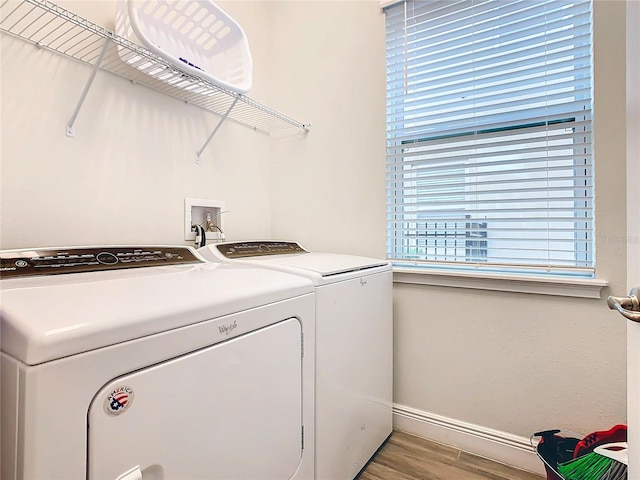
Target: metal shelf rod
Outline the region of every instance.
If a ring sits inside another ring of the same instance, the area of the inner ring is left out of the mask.
[[[70,137],[74,136],[73,126],[78,115],[81,107],[94,80],[105,54],[110,41],[110,39],[106,39],[104,43],[103,47],[97,60],[95,64],[92,72],[82,92],[77,104],[67,125],[66,130],[66,135]]]
[[[200,157],[203,152],[211,140],[217,132],[226,118],[227,118],[238,101],[240,97],[236,97],[228,109],[219,121],[218,123],[205,142],[201,149],[197,152],[196,157],[196,164],[200,164]]]

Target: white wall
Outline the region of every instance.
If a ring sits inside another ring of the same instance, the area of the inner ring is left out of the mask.
[[[2,248],[99,244],[184,244],[184,197],[192,197],[226,201],[225,227],[228,238],[269,237],[271,232],[271,192],[268,136],[226,122],[203,153],[200,166],[195,164],[195,153],[200,149],[218,121],[215,115],[103,72],[98,74],[75,123],[75,138],[65,137],[64,130],[91,72],[91,68],[2,34],[1,97],[2,175],[0,244]],[[246,29],[255,59],[253,98],[268,104],[269,71],[267,38],[270,33],[263,21],[268,4],[257,2],[227,3],[222,4]],[[107,28],[114,28],[115,1],[66,1],[59,4]]]
[[[309,249],[385,257],[385,111],[384,16],[376,1],[280,1],[271,3],[273,8],[272,67],[276,81],[273,85],[273,101],[313,126],[307,136],[283,137],[273,142],[273,232],[275,237],[299,239]]]
[[[64,137],[63,129],[89,73],[87,68],[2,35],[2,210],[0,239],[3,248],[43,245],[110,243],[182,243],[182,203],[185,195],[225,200],[231,212],[225,220],[228,238],[294,238],[313,249],[384,257],[385,181],[384,17],[376,0],[360,1],[224,2],[225,8],[247,29],[256,63],[253,97],[313,126],[310,133],[268,138],[227,123],[205,152],[201,166],[194,165],[193,156],[216,123],[213,116],[108,75],[99,75],[79,116],[75,139]],[[428,412],[526,437],[538,429],[559,427],[586,433],[625,421],[625,323],[600,300],[396,284],[394,303],[395,325],[395,403]],[[625,292],[624,152],[624,1],[597,1],[595,8],[595,97],[597,276],[612,283],[602,294]],[[64,3],[100,23],[112,19],[114,2]]]
[[[396,284],[394,296],[395,336],[395,402],[417,410],[526,437],[544,428],[563,428],[586,433],[625,422],[625,323],[608,309],[604,300],[610,292],[625,292],[624,152],[624,38],[624,1],[597,1],[594,9],[595,35],[595,97],[597,276],[610,282],[611,288],[603,291],[601,300]],[[280,81],[273,86],[273,97],[314,125],[307,138],[285,139],[274,144],[273,232],[277,236],[299,238],[315,249],[382,256],[384,219],[380,213],[384,208],[384,130],[384,19],[375,2],[320,2],[275,2],[273,65]]]

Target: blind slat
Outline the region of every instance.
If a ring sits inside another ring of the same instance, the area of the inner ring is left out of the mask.
[[[591,115],[591,0],[422,0],[401,2],[385,8],[387,41],[387,191],[388,259],[433,264],[486,265],[498,269],[588,275],[594,275],[592,120]]]

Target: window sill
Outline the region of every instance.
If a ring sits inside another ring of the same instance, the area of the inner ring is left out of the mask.
[[[540,276],[519,276],[515,275],[469,272],[455,272],[440,270],[420,270],[403,267],[393,267],[393,282],[398,283],[468,288],[508,292],[513,292],[597,299],[601,299],[601,290],[609,284],[606,280],[580,278],[551,278]]]

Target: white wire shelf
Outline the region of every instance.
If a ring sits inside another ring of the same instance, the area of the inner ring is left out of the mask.
[[[217,126],[198,154],[198,157],[226,118],[230,120],[264,134],[290,129],[309,130],[310,125],[295,120],[242,94],[224,88],[177,68],[160,57],[105,28],[75,14],[47,0],[2,0],[0,7],[0,31],[22,39],[41,47],[94,67],[94,71],[105,71],[204,109],[221,117]],[[73,123],[93,79],[93,75],[89,81],[67,128],[68,135],[72,136]]]

